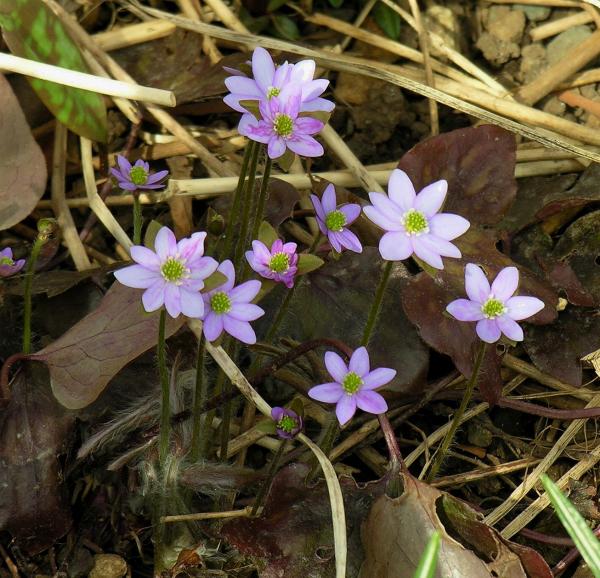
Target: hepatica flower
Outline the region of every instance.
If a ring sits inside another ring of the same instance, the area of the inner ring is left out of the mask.
[[[388,186],[388,195],[375,192],[368,193],[373,206],[367,206],[363,209],[368,218],[386,231],[379,242],[379,249],[382,257],[388,261],[404,260],[414,254],[420,259],[434,268],[444,269],[442,257],[461,258],[461,252],[451,241],[466,232],[470,225],[469,221],[458,215],[439,212],[444,202],[447,191],[447,181],[440,180],[428,185],[417,194],[407,174],[398,168],[392,172]]]
[[[112,174],[117,180],[120,188],[129,191],[159,189],[164,188],[165,184],[160,182],[168,175],[168,171],[165,170],[152,174],[148,163],[140,159],[133,165],[122,155],[118,155],[117,160],[119,168],[110,168]]]
[[[285,63],[280,66],[276,67],[268,51],[258,46],[253,52],[252,61],[252,68],[253,78],[246,77],[242,72],[228,69],[233,75],[224,81],[230,92],[224,99],[225,103],[238,112],[249,112],[239,102],[246,100],[269,100],[280,95],[285,86],[289,84],[295,84],[299,86],[301,94],[300,111],[320,111],[331,112],[335,106],[333,102],[319,97],[329,86],[329,81],[325,79],[313,79],[315,71],[315,62],[311,60],[303,60],[295,64]]]
[[[218,270],[228,278],[226,283],[203,295],[205,303],[205,314],[203,320],[203,329],[206,340],[213,342],[222,334],[223,330],[244,343],[249,344],[256,344],[256,335],[249,322],[257,319],[265,313],[263,309],[251,302],[259,292],[261,284],[258,280],[250,280],[235,287],[235,271],[231,260],[226,260],[218,266]]]
[[[296,252],[297,248],[297,244],[292,242],[284,244],[280,239],[276,239],[269,250],[265,244],[258,240],[252,242],[252,250],[245,253],[246,258],[251,268],[261,276],[285,284],[287,288],[292,288],[297,270],[298,256]]]
[[[297,154],[307,157],[315,157],[323,155],[323,146],[312,137],[324,127],[323,122],[308,116],[299,116],[301,101],[301,90],[299,85],[286,85],[279,96],[259,102],[259,109],[262,119],[258,120],[253,114],[247,113],[242,116],[238,128],[239,133],[251,139],[261,143],[267,144],[267,152],[270,158],[276,159],[282,156],[288,149]]]
[[[357,219],[361,210],[360,205],[356,204],[346,204],[338,207],[334,185],[331,184],[326,187],[321,200],[315,195],[311,195],[311,199],[316,215],[316,219],[319,227],[322,234],[327,236],[329,242],[334,249],[339,253],[345,248],[358,253],[362,253],[362,246],[357,236],[346,227]]]
[[[336,414],[340,425],[346,424],[353,416],[357,407],[367,412],[375,414],[381,414],[388,410],[387,404],[383,397],[373,390],[390,382],[396,376],[396,371],[388,368],[378,368],[371,371],[368,352],[365,347],[361,347],[353,352],[348,367],[341,357],[334,352],[327,352],[324,357],[326,368],[335,381],[315,386],[308,391],[309,397],[318,401],[329,403],[336,403]]]
[[[8,277],[13,275],[19,272],[23,268],[25,264],[25,260],[21,259],[16,261],[13,258],[13,253],[11,247],[7,247],[4,249],[0,250],[0,277]]]
[[[204,248],[205,232],[194,233],[191,238],[185,238],[178,242],[169,227],[162,227],[155,238],[155,252],[143,246],[133,246],[130,252],[135,264],[116,271],[114,275],[123,284],[129,287],[146,289],[142,296],[142,301],[145,311],[150,312],[157,310],[164,305],[170,316],[176,318],[181,313],[191,318],[201,318],[204,313],[204,300],[199,292],[204,286],[204,280],[217,269],[218,264],[212,257],[204,257]]]
[[[302,418],[294,411],[290,409],[279,407],[273,407],[271,411],[271,416],[275,423],[276,430],[279,437],[285,439],[292,439],[302,430],[303,424]]]
[[[537,298],[526,296],[513,296],[518,287],[519,279],[519,273],[517,267],[505,267],[497,275],[491,286],[481,268],[474,264],[467,264],[465,270],[465,288],[469,299],[459,299],[452,302],[447,306],[447,311],[457,319],[461,321],[477,321],[476,330],[478,335],[484,342],[491,343],[498,341],[502,333],[514,341],[522,341],[524,337],[522,328],[516,323],[534,315],[544,307],[544,302]]]

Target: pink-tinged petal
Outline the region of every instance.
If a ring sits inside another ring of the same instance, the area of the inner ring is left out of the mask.
[[[504,335],[513,341],[519,342],[524,340],[524,334],[522,329],[517,322],[507,315],[502,315],[496,319],[497,325]]]
[[[448,213],[440,213],[434,215],[429,221],[430,231],[438,237],[450,241],[462,235],[469,229],[470,225],[469,221],[461,216]]]
[[[118,154],[117,158],[117,162],[119,166],[121,173],[126,177],[128,177],[131,169],[132,167],[131,163],[123,156]]]
[[[297,244],[293,242],[289,242],[284,244],[280,250],[281,251],[291,256],[295,254],[297,250]],[[297,258],[297,255],[294,256]]]
[[[163,170],[149,176],[146,184],[149,185],[157,183],[163,179],[169,174],[169,170]]]
[[[477,322],[476,331],[481,340],[487,343],[493,343],[497,342],[501,335],[501,332],[496,319],[484,319]]]
[[[253,53],[252,60],[252,70],[254,78],[257,84],[265,94],[271,86],[272,86],[275,72],[275,66],[271,57],[268,51],[261,47],[256,47]]]
[[[159,272],[147,268],[141,265],[132,265],[116,271],[113,273],[119,282],[128,287],[146,289],[150,287],[158,281],[163,281],[163,279]]]
[[[336,194],[335,189],[333,184],[328,184],[323,193],[321,201],[322,207],[324,213],[323,220],[325,220],[325,216],[332,212],[336,210],[337,204]]]
[[[314,112],[318,111],[331,112],[335,109],[335,105],[332,101],[318,97],[320,98],[315,98],[309,101],[306,101],[301,104],[301,112]]]
[[[379,250],[383,259],[390,261],[398,261],[406,259],[413,254],[413,247],[407,235],[401,232],[387,232],[381,237],[379,244]]]
[[[447,193],[448,187],[447,181],[442,179],[426,186],[420,191],[415,200],[414,207],[417,211],[424,213],[427,217],[431,217],[440,210],[444,202]]]
[[[265,314],[265,311],[260,307],[256,305],[248,303],[233,303],[228,315],[240,321],[253,321],[259,318]]]
[[[247,251],[245,254],[246,259],[251,268],[256,272],[262,275],[264,273],[268,271],[268,267],[263,261],[259,259],[254,251]]]
[[[280,94],[277,98],[277,101],[281,107],[281,111],[295,120],[298,115],[300,107],[302,93],[299,85],[290,83],[283,87]]]
[[[227,277],[227,281],[216,289],[227,292],[231,290],[235,283],[235,270],[233,264],[230,260],[225,260],[218,266],[217,270],[222,273]]]
[[[274,421],[279,422],[281,419],[285,414],[284,409],[281,407],[273,407],[271,411],[271,416]]]
[[[412,182],[406,173],[400,169],[393,170],[388,183],[388,194],[391,200],[395,203],[405,212],[414,207],[416,193]]]
[[[356,411],[356,403],[355,396],[343,395],[337,403],[336,408],[336,415],[341,426],[345,425],[352,418]]]
[[[442,270],[444,268],[443,261],[436,247],[426,240],[426,235],[411,237],[410,241],[412,245],[415,255],[420,259],[434,268]]]
[[[228,315],[224,315],[223,324],[225,331],[235,338],[244,343],[250,345],[255,344],[257,340],[255,332],[249,323],[245,321],[239,321]]]
[[[261,282],[257,280],[251,280],[241,284],[230,291],[229,292],[229,296],[233,304],[234,303],[248,303],[254,299],[259,292],[261,287]]]
[[[255,258],[259,262],[264,263],[268,263],[272,256],[271,251],[267,248],[265,244],[258,240],[254,240],[252,243],[252,248]]]
[[[446,310],[454,317],[460,321],[470,322],[473,321],[479,321],[485,318],[481,310],[481,303],[476,302],[465,299],[457,299],[447,305]]]
[[[157,310],[164,304],[166,283],[162,280],[157,281],[144,292],[142,296],[142,302],[144,309],[148,312],[152,312]]]
[[[221,334],[223,330],[223,322],[222,315],[218,315],[211,311],[207,313],[205,318],[203,322],[203,329],[204,335],[207,340],[211,342],[215,341]]]
[[[268,144],[268,154],[271,159],[276,159],[280,157],[285,153],[286,149],[286,141],[280,137],[274,136],[269,139]]]
[[[168,313],[171,317],[175,318],[179,316],[181,312],[181,307],[180,288],[176,285],[169,283],[167,283],[165,287],[164,294],[164,299],[165,307]]]
[[[361,243],[359,239],[353,232],[346,228],[345,228],[340,232],[336,232],[335,234],[340,243],[346,248],[354,252],[358,253],[362,253],[363,248]]]
[[[341,253],[343,249],[343,246],[340,239],[340,233],[327,230],[327,236],[328,240],[332,247],[337,253]]]
[[[345,393],[340,384],[331,382],[312,387],[308,392],[308,396],[314,400],[326,403],[337,403],[339,400]]]
[[[491,286],[491,291],[496,298],[503,302],[507,301],[515,292],[519,283],[519,273],[517,267],[505,267],[497,275]]]
[[[364,411],[377,415],[387,412],[388,406],[384,398],[378,393],[374,391],[361,389],[354,396],[357,406]]]
[[[513,320],[518,321],[531,317],[543,309],[545,305],[544,302],[537,298],[525,296],[517,296],[509,298],[505,303],[507,309],[507,313]]]
[[[176,254],[177,250],[177,242],[174,233],[167,227],[162,227],[156,236],[155,241],[155,249],[158,256],[162,261],[166,260],[167,258]]]
[[[316,66],[315,61],[310,59],[306,59],[298,62],[293,65],[290,75],[290,81],[296,83],[307,83],[311,81],[314,77],[315,70]]]
[[[465,266],[465,289],[470,300],[483,304],[488,298],[491,292],[490,284],[481,268],[474,264],[470,263]]]
[[[350,359],[348,367],[350,371],[355,373],[359,376],[362,377],[370,371],[369,355],[366,348],[363,346],[355,350],[352,355]]]
[[[202,257],[204,253],[204,244],[207,234],[206,232],[198,232],[191,235],[191,237],[180,240],[177,245],[177,250],[181,258],[185,259],[188,263],[195,260],[196,257]]]
[[[346,225],[349,225],[357,219],[360,215],[362,209],[360,205],[356,204],[347,204],[340,207],[339,210],[345,215],[346,219]]]
[[[432,234],[425,234],[418,237],[420,243],[432,251],[446,257],[461,258],[461,251],[453,244]]]
[[[376,389],[392,381],[395,378],[397,371],[390,368],[377,368],[363,376],[363,385],[360,391]]]
[[[190,318],[195,318],[199,319],[203,317],[204,313],[204,301],[200,293],[193,291],[189,291],[183,288],[180,288],[180,296],[181,312],[186,316]]]
[[[130,250],[131,257],[134,261],[143,266],[154,271],[159,271],[161,264],[161,262],[157,254],[143,246],[133,246]]]
[[[316,216],[322,220],[323,222],[326,218],[326,214],[324,210],[321,202],[317,196],[311,193],[310,198],[312,203],[315,210]],[[328,185],[332,187],[334,185]]]
[[[383,212],[374,206],[368,205],[363,207],[363,211],[367,218],[381,228],[386,231],[399,232],[404,230],[404,229],[400,221],[395,221],[390,218]]]
[[[255,141],[265,144],[269,143],[274,134],[271,125],[263,121],[257,121],[255,123],[249,119],[251,118],[257,120],[251,115],[243,115],[238,126],[238,132],[243,135]]]
[[[325,79],[315,79],[317,80],[312,80],[302,85],[302,101],[304,102],[309,101],[315,99],[325,92],[329,85],[329,80]]]
[[[224,83],[228,89],[232,94],[248,96],[248,100],[264,98],[264,95],[259,88],[254,80],[243,76],[233,76],[225,79]]]
[[[210,257],[202,257],[193,261],[193,267],[190,273],[190,278],[196,280],[201,280],[205,279],[214,273],[217,269],[219,264],[214,258]]]
[[[283,247],[283,243],[281,239],[277,239],[272,243],[271,247],[270,252],[274,254],[275,253],[282,252]]]
[[[324,126],[323,122],[308,116],[297,118],[294,123],[296,129],[294,132],[298,131],[300,133],[310,135],[316,134],[322,130]]]
[[[292,152],[305,157],[318,157],[323,155],[324,151],[323,147],[320,143],[310,136],[305,136],[299,135],[294,137],[293,137],[287,141],[287,146]]]
[[[280,107],[279,99],[275,98],[269,100],[260,100],[258,104],[259,111],[260,115],[265,122],[267,124],[272,127],[274,118],[279,111]]]
[[[348,372],[348,368],[343,360],[337,353],[331,351],[325,352],[324,360],[327,370],[334,379],[339,383],[343,381],[346,376]]]

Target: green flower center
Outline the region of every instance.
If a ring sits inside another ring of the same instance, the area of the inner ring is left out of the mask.
[[[4,257],[0,257],[0,265],[10,266],[14,265],[14,260],[9,257],[3,256]]]
[[[277,428],[282,430],[289,434],[293,432],[293,430],[297,428],[298,423],[296,419],[290,416],[284,415],[277,423]]]
[[[336,210],[331,212],[326,216],[325,223],[328,229],[335,232],[341,232],[343,228],[346,224],[346,217],[344,213],[340,210]]]
[[[288,115],[281,113],[277,113],[274,120],[274,131],[280,136],[286,138],[292,135],[293,129],[293,119]]]
[[[183,263],[175,258],[171,257],[165,261],[161,267],[161,273],[164,279],[169,282],[174,283],[180,282],[187,272],[187,269]]]
[[[481,310],[484,316],[489,319],[492,319],[502,315],[506,312],[507,309],[503,303],[499,300],[491,297],[482,305]]]
[[[289,255],[283,252],[280,252],[273,255],[270,260],[269,264],[269,268],[272,272],[279,273],[285,273],[289,268]]]
[[[227,313],[231,310],[232,305],[229,296],[225,292],[221,291],[214,294],[211,298],[210,302],[212,310],[219,315]]]
[[[414,209],[409,209],[403,216],[401,221],[408,235],[418,235],[429,232],[428,222],[424,214]]]
[[[279,95],[281,91],[279,88],[271,86],[267,91],[267,97],[270,101],[270,99]]]
[[[349,372],[345,377],[341,385],[346,393],[350,395],[355,394],[360,388],[363,384],[363,380],[360,376],[353,372]]]
[[[148,173],[143,167],[139,166],[133,166],[130,171],[129,176],[132,182],[137,185],[143,185],[147,183],[148,177]]]

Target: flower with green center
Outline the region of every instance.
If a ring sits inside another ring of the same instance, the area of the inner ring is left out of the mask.
[[[481,340],[487,343],[494,343],[499,340],[502,333],[512,341],[522,341],[524,337],[522,328],[518,325],[517,321],[523,320],[539,312],[544,306],[544,302],[534,297],[522,296],[513,296],[519,284],[519,273],[517,267],[505,267],[497,275],[491,286],[481,268],[471,263],[466,265],[465,272],[465,287],[468,299],[457,299],[448,304],[446,310],[454,317],[460,321],[477,321],[476,331]]]
[[[429,232],[428,222],[423,213],[411,208],[403,216],[401,222],[405,229],[407,235],[415,235],[417,236]]]
[[[230,312],[231,308],[231,301],[227,293],[221,291],[212,295],[210,302],[211,307],[213,312],[219,315],[222,315]]]
[[[281,113],[276,113],[273,124],[273,128],[275,132],[278,135],[284,138],[288,138],[292,134],[293,130],[293,119],[288,115]]]
[[[146,184],[149,176],[147,172],[144,167],[140,166],[134,166],[130,171],[129,175],[132,182],[136,185],[142,185]]]
[[[296,243],[283,243],[280,239],[276,239],[272,244],[270,250],[265,244],[258,240],[252,241],[252,250],[246,252],[245,256],[249,264],[253,270],[263,277],[274,281],[283,283],[289,288],[293,287],[297,270],[298,256]]]
[[[387,404],[385,400],[375,389],[387,384],[395,377],[396,371],[389,368],[378,368],[371,371],[369,356],[365,347],[360,347],[352,353],[348,366],[339,355],[330,351],[325,354],[325,367],[335,381],[318,385],[310,389],[308,393],[309,397],[318,401],[336,404],[336,414],[340,425],[346,424],[353,416],[357,407],[370,413],[379,414],[387,412]]]
[[[12,258],[3,256],[5,257],[3,257],[0,258],[0,265],[2,265],[6,266],[6,265],[10,266],[14,265],[14,261]]]
[[[326,215],[325,224],[330,231],[337,232],[341,232],[346,224],[347,221],[346,216],[341,210],[335,210]]]
[[[267,91],[267,99],[270,99],[277,96],[281,93],[281,89],[280,88],[271,86]]]
[[[171,283],[181,284],[185,278],[189,275],[190,271],[185,265],[185,264],[175,257],[170,257],[165,261],[161,267],[161,273],[165,280]]]
[[[274,422],[278,436],[283,439],[292,439],[302,430],[303,424],[302,417],[292,410],[290,409],[279,407],[273,407],[271,411],[271,416]]]
[[[13,259],[13,255],[11,247],[7,247],[0,251],[0,277],[8,277],[18,272],[23,268],[25,264],[25,260],[21,259],[16,261]]]
[[[160,182],[169,174],[167,170],[160,171],[154,174],[150,173],[150,169],[149,164],[141,159],[138,159],[133,166],[124,156],[118,154],[117,161],[119,168],[111,168],[112,175],[117,179],[119,187],[124,190],[130,191],[159,189],[164,188],[165,184]]]

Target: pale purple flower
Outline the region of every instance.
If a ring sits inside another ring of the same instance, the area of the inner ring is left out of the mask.
[[[256,344],[256,335],[249,322],[257,319],[265,313],[263,309],[251,302],[256,296],[260,290],[261,284],[259,280],[251,280],[234,287],[235,281],[235,272],[233,264],[229,259],[220,264],[217,270],[227,277],[226,282],[213,290],[203,294],[205,305],[205,314],[203,320],[203,329],[205,338],[209,341],[215,341],[221,334],[223,330],[244,343],[249,344]]]
[[[241,117],[238,128],[239,133],[253,140],[267,145],[267,152],[270,158],[276,159],[285,154],[286,148],[299,155],[307,157],[315,157],[323,155],[324,151],[322,145],[311,136],[319,132],[324,126],[323,122],[308,116],[299,116],[301,100],[301,91],[299,85],[286,85],[277,98],[259,101],[259,109],[262,119],[258,120],[252,113],[246,113]]]
[[[111,174],[117,179],[120,188],[129,191],[159,189],[166,187],[164,183],[160,183],[168,174],[167,170],[160,171],[154,174],[150,173],[149,163],[148,163],[139,158],[133,166],[123,155],[118,155],[117,158],[119,169],[115,168],[110,169]]]
[[[225,103],[235,110],[242,113],[249,112],[239,102],[246,100],[269,100],[280,95],[284,87],[289,84],[295,84],[299,85],[301,92],[300,112],[320,111],[331,112],[335,106],[333,102],[319,97],[329,86],[329,81],[325,79],[313,79],[315,71],[315,62],[311,60],[303,60],[295,64],[291,64],[286,61],[281,65],[276,67],[268,51],[258,46],[253,53],[251,62],[253,78],[249,78],[243,73],[235,69],[224,68],[233,75],[224,81],[230,92],[224,99]]]
[[[325,189],[321,200],[315,195],[311,195],[311,199],[316,215],[316,219],[322,235],[326,235],[332,247],[339,253],[345,248],[358,253],[362,253],[362,246],[357,236],[351,231],[347,227],[359,217],[361,210],[360,204],[346,204],[338,207],[334,185],[330,184]]]
[[[363,209],[368,218],[387,232],[380,238],[379,248],[381,256],[388,261],[404,260],[414,254],[420,259],[434,268],[444,269],[442,257],[461,258],[461,251],[451,241],[466,232],[470,225],[469,221],[458,215],[439,212],[445,200],[448,185],[446,180],[440,180],[428,185],[417,194],[408,175],[400,169],[395,169],[391,175],[388,186],[388,195],[375,192],[368,193],[373,206],[367,206]]]
[[[451,302],[446,308],[448,312],[460,321],[477,321],[476,330],[478,335],[484,342],[491,343],[498,341],[502,333],[512,341],[522,341],[524,337],[522,328],[515,322],[532,316],[544,308],[544,302],[537,298],[525,296],[513,296],[518,287],[519,279],[519,273],[517,267],[505,267],[500,271],[491,285],[491,287],[481,267],[471,263],[466,265],[465,272],[465,288],[469,299],[459,299]]]
[[[368,352],[365,347],[360,347],[352,354],[348,367],[339,355],[334,352],[326,352],[324,360],[328,371],[335,381],[315,386],[309,390],[308,395],[313,399],[327,403],[336,403],[336,414],[340,425],[346,424],[353,416],[357,407],[367,412],[375,414],[383,414],[388,408],[385,399],[373,390],[390,382],[396,376],[396,371],[389,368],[378,368],[371,371]]]
[[[155,252],[143,246],[133,246],[130,251],[131,257],[137,263],[114,272],[118,281],[129,287],[146,289],[142,296],[142,301],[145,311],[150,312],[157,310],[164,305],[170,316],[176,318],[181,313],[190,318],[201,318],[204,313],[204,300],[199,292],[204,286],[204,280],[217,270],[218,263],[212,257],[204,257],[204,241],[207,234],[203,232],[194,233],[191,238],[186,238],[177,242],[173,232],[167,227],[162,227],[155,238]]]
[[[303,422],[302,417],[292,410],[290,409],[279,407],[273,407],[271,411],[271,416],[275,423],[277,433],[280,438],[285,439],[292,439],[303,429]]]
[[[252,250],[245,253],[246,258],[251,268],[261,276],[285,284],[287,288],[292,288],[294,284],[294,280],[298,269],[297,265],[298,261],[297,244],[292,242],[284,244],[279,238],[273,242],[270,251],[265,244],[258,240],[252,242]]]
[[[13,275],[19,272],[23,268],[25,264],[25,260],[21,259],[16,261],[13,258],[13,253],[11,247],[7,247],[4,249],[0,250],[0,277],[8,277]]]

